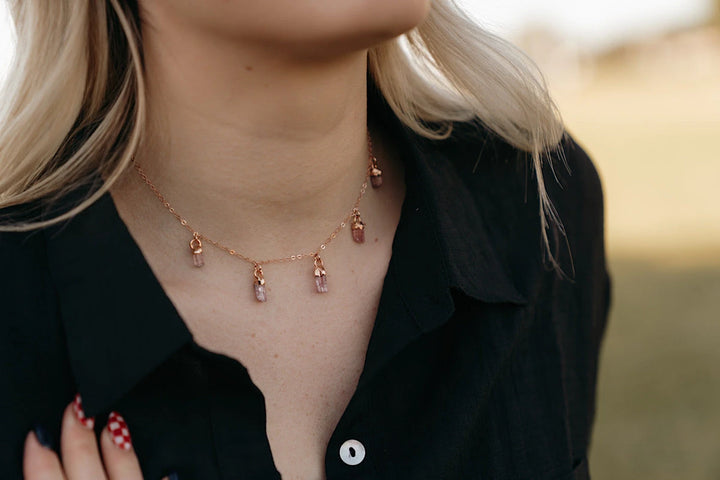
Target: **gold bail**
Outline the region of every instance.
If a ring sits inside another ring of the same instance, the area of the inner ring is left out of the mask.
[[[256,263],[254,266],[254,273],[253,273],[257,283],[263,286],[265,282],[261,265]]]

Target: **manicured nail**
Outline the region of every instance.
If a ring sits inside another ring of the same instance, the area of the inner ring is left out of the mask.
[[[112,437],[113,443],[119,448],[126,450],[130,450],[132,444],[127,424],[123,418],[118,413],[113,411],[109,415],[107,427]]]
[[[80,394],[76,394],[76,395],[73,401],[72,407],[77,419],[82,425],[91,430],[94,426],[94,417],[86,417],[85,413],[82,406],[82,402]]]
[[[33,430],[38,441],[44,448],[52,449],[52,443],[49,435],[47,431],[42,425],[36,424]]]

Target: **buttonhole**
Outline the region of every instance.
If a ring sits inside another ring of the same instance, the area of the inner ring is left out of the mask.
[[[351,456],[351,457],[355,457],[356,456],[356,452],[354,448],[352,447],[349,448],[349,452]]]

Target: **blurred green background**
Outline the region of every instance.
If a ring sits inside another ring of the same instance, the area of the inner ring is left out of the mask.
[[[632,92],[632,98],[625,97],[631,85],[612,84],[613,91],[601,91],[591,100],[581,100],[572,95],[561,100],[568,124],[593,157],[603,179],[606,197],[606,225],[609,268],[614,282],[611,316],[601,360],[597,419],[590,461],[594,479],[720,479],[720,254],[718,228],[720,224],[720,184],[720,75],[712,81],[672,86],[680,80],[664,78],[669,84]],[[706,110],[713,107],[714,117]],[[720,58],[720,47],[714,53]]]

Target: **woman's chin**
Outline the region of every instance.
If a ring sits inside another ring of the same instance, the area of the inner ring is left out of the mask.
[[[271,0],[260,2],[253,0],[237,0],[230,2],[215,0],[191,0],[180,2],[165,0],[140,0],[141,11],[145,23],[161,29],[180,29],[191,35],[193,31],[202,33],[204,37],[213,36],[225,40],[232,39],[246,45],[263,46],[295,55],[332,55],[367,48],[405,33],[422,23],[430,9],[430,0],[312,0]]]

